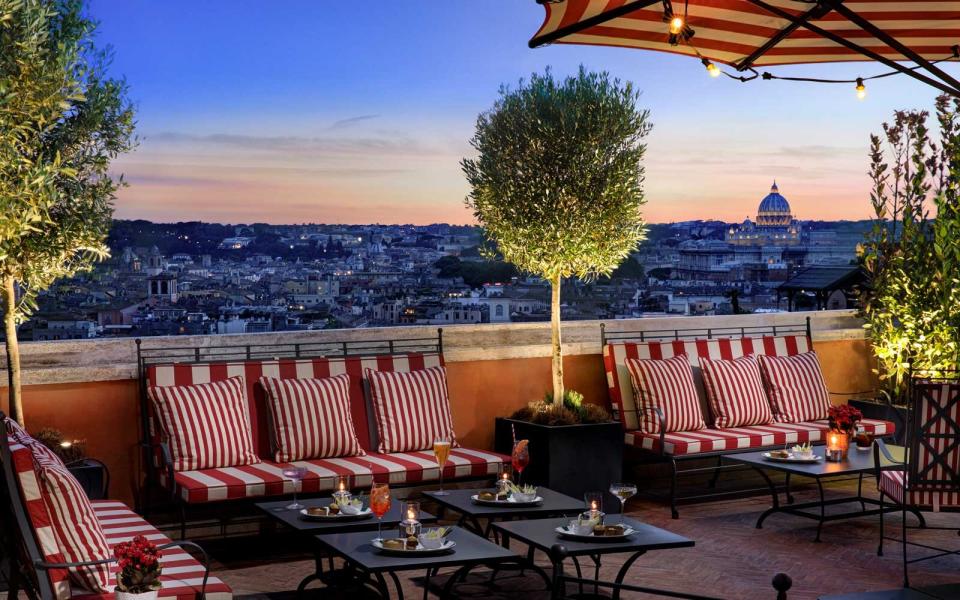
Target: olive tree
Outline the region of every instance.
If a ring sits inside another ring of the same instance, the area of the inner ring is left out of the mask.
[[[59,278],[74,275],[109,255],[105,241],[112,218],[112,202],[123,179],[109,175],[110,160],[133,147],[134,118],[124,82],[105,75],[110,53],[96,48],[93,37],[96,24],[85,15],[82,0],[0,0],[0,210],[0,295],[2,299],[11,417],[23,421],[17,325],[35,310],[37,294]]]
[[[523,271],[545,278],[551,285],[552,376],[555,405],[560,405],[564,395],[560,316],[561,281],[572,276],[587,280],[611,273],[637,246],[645,235],[642,217],[645,139],[651,128],[648,111],[638,108],[639,95],[630,83],[611,78],[607,73],[588,72],[582,66],[576,75],[557,81],[549,70],[520,83],[516,89],[503,87],[492,109],[479,116],[471,143],[477,157],[462,160],[462,168],[471,187],[467,203],[502,257]]]

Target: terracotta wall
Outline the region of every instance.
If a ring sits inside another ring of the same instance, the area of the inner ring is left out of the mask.
[[[85,440],[88,454],[107,463],[112,474],[111,495],[128,502],[132,502],[136,482],[139,478],[139,418],[136,382],[127,380],[100,382],[25,386],[24,392],[25,418],[29,431],[51,426],[59,429],[69,438]],[[535,358],[456,362],[448,363],[448,375],[455,429],[460,440],[466,445],[488,448],[492,445],[494,417],[510,414],[531,400],[539,399],[551,388],[549,358]],[[814,345],[821,358],[828,387],[832,391],[859,391],[874,388],[868,345],[862,340],[819,341]],[[600,354],[589,354],[565,357],[566,387],[582,392],[588,402],[605,403],[607,399],[606,381]],[[6,390],[0,388],[1,407],[6,405]]]

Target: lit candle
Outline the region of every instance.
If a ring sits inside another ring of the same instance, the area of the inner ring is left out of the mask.
[[[417,516],[413,508],[411,506],[407,511],[407,520],[411,521],[416,521]]]
[[[63,441],[60,443],[60,447],[64,449],[68,449],[68,448],[72,447],[72,442],[68,441]]]
[[[834,450],[839,447],[839,436],[833,432],[829,437],[829,443],[830,449]]]
[[[596,501],[595,500],[591,502],[591,510],[592,512],[596,512],[598,510],[598,506]]]

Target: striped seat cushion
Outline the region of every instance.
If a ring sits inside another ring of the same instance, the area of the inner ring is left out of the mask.
[[[712,414],[714,427],[721,429],[772,423],[773,418],[756,357],[752,354],[732,360],[714,360],[706,358],[700,359],[706,391]]]
[[[365,370],[370,383],[371,397],[377,424],[379,441],[378,452],[384,453],[411,452],[432,449],[435,440],[446,440],[456,445],[447,386],[445,368],[441,366],[416,371],[402,372],[392,372]]]
[[[646,450],[676,456],[725,451],[757,449],[770,446],[782,446],[788,444],[822,442],[830,428],[826,419],[817,421],[800,423],[775,423],[726,429],[715,429],[711,428],[692,432],[677,432],[665,434],[662,449],[659,434],[651,434],[638,431],[628,431],[625,435],[626,444]],[[894,424],[888,421],[865,419],[861,422],[867,431],[877,436],[885,436],[894,433]]]
[[[898,470],[888,470],[882,472],[878,486],[879,490],[898,503],[921,507],[930,507],[937,512],[942,508],[953,508],[960,507],[960,494],[955,487],[940,489],[930,486],[924,486],[919,489],[910,489],[906,501],[904,497],[905,482],[909,482],[909,477],[906,472]]]
[[[828,418],[830,403],[829,393],[826,387],[817,355],[812,351],[790,356],[761,356],[759,360],[768,395],[775,419],[780,422],[801,422]]]
[[[123,504],[115,501],[93,501],[92,505],[111,549],[117,544],[128,541],[137,535],[142,535],[157,545],[168,544],[171,540]],[[160,561],[164,569],[161,576],[162,586],[158,595],[163,598],[173,598],[181,600],[196,600],[201,590],[204,572],[203,566],[187,552],[177,547],[172,547],[162,551],[163,555]],[[207,581],[205,600],[230,600],[232,596],[231,589],[220,579],[211,575]],[[113,599],[113,594],[91,594],[76,588],[73,592],[73,597],[85,600],[104,599]],[[115,575],[118,568],[114,565],[112,571]]]
[[[254,451],[248,414],[244,378],[239,376],[223,380],[193,385],[153,386],[148,389],[160,425],[162,438],[169,444],[174,470],[179,471],[246,465],[259,462],[259,458]]]
[[[307,468],[308,474],[301,484],[304,493],[320,493],[334,490],[339,475],[351,476],[353,489],[367,489],[374,480],[397,485],[414,485],[439,479],[439,470],[431,450],[405,453],[381,454],[370,453],[365,456],[305,460],[292,463]],[[197,503],[256,497],[274,496],[293,492],[293,483],[281,474],[285,465],[266,461],[258,464],[236,467],[180,472],[175,474],[175,494],[188,503]],[[444,480],[496,476],[500,464],[509,461],[508,457],[490,452],[465,448],[453,448],[444,469]]]
[[[29,447],[34,454],[39,456],[43,459],[59,465],[64,466],[63,460],[50,448],[29,435],[17,422],[9,418],[4,418],[7,434],[11,440]]]
[[[656,434],[660,429],[660,420],[654,408],[659,408],[663,416],[663,426],[666,432],[699,430],[706,427],[700,405],[691,369],[686,356],[681,355],[667,359],[641,359],[629,358],[626,362],[638,408],[639,430]]]
[[[49,515],[53,533],[61,555],[69,562],[97,561],[112,558],[112,552],[89,499],[79,482],[61,463],[51,461],[35,453],[34,460],[37,477],[40,483],[40,493]],[[68,572],[69,581],[91,592],[105,592],[111,589],[114,582],[110,564],[69,567]]]
[[[287,462],[306,459],[364,455],[356,435],[350,413],[350,376],[346,373],[328,378],[281,379],[270,377],[263,377],[259,380],[268,394],[275,450],[274,457],[277,462]]]

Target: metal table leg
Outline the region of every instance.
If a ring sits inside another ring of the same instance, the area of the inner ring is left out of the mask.
[[[621,591],[621,586],[626,576],[629,569],[635,561],[645,554],[645,551],[640,551],[635,553],[629,558],[627,560],[620,569],[615,580],[615,585],[612,596],[613,600],[619,600]]]
[[[753,469],[760,474],[767,484],[771,494],[772,502],[772,506],[761,514],[756,524],[756,529],[761,529],[764,521],[769,515],[779,511],[780,510],[779,497],[776,487],[771,479],[763,469],[755,467]]]

